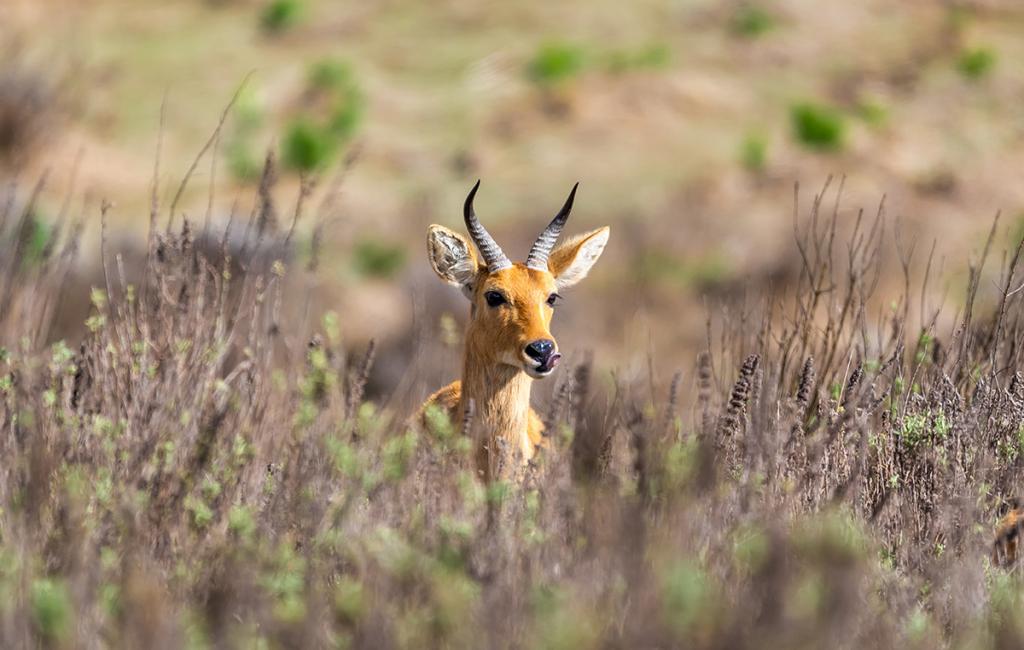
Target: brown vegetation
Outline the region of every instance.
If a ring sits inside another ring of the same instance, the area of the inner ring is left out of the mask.
[[[87,334],[79,348],[45,344],[49,318],[74,257],[77,228],[61,226],[40,250],[27,245],[30,209],[0,211],[0,458],[0,643],[3,647],[105,645],[128,647],[248,647],[262,640],[275,647],[751,647],[890,646],[1007,647],[1021,643],[1019,584],[990,566],[991,526],[1000,501],[1014,493],[1023,460],[1024,382],[1018,372],[1023,330],[1016,252],[1008,257],[992,301],[982,274],[993,240],[971,270],[969,291],[950,330],[936,314],[918,314],[912,294],[880,309],[873,296],[883,221],[860,218],[844,246],[818,196],[797,234],[800,282],[788,301],[753,305],[710,321],[707,351],[667,385],[604,376],[587,361],[565,371],[545,413],[552,444],[529,466],[524,486],[479,483],[467,469],[470,448],[450,421],[419,434],[404,429],[405,413],[363,398],[375,350],[357,355],[341,346],[344,313],[310,327],[281,313],[283,262],[238,267],[198,254],[191,223],[174,233],[153,226],[143,276],[131,285],[115,252],[104,250],[105,286],[94,289]]]

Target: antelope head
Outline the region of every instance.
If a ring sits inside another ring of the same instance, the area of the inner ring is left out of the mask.
[[[573,188],[562,208],[536,240],[524,262],[512,263],[477,218],[472,204],[480,184],[478,180],[464,203],[465,224],[475,247],[461,234],[439,225],[430,225],[428,233],[428,250],[433,269],[443,281],[460,288],[471,303],[471,316],[466,335],[466,360],[474,364],[509,366],[523,371],[533,378],[542,378],[551,374],[561,358],[558,346],[550,330],[551,319],[561,291],[582,280],[601,254],[608,240],[610,228],[604,227],[578,236],[554,247],[570,214],[578,183]]]

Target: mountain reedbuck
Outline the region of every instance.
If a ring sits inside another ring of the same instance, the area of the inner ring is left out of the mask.
[[[474,214],[473,202],[480,183],[475,183],[464,204],[464,221],[479,256],[465,237],[443,226],[431,225],[428,230],[428,252],[433,269],[443,281],[460,288],[471,303],[470,317],[465,334],[462,378],[434,393],[424,405],[424,412],[433,405],[445,410],[453,422],[470,422],[474,443],[477,472],[485,481],[495,478],[498,456],[504,449],[527,462],[544,443],[542,422],[529,403],[532,381],[550,375],[561,358],[549,326],[560,291],[582,280],[602,253],[610,235],[608,226],[578,236],[555,247],[556,242],[570,214],[578,182],[562,208],[537,239],[524,262],[512,263]]]

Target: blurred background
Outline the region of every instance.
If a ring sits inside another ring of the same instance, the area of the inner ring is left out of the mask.
[[[962,293],[968,256],[982,245],[994,214],[1001,209],[1000,243],[1024,233],[1024,37],[1024,7],[1014,0],[831,0],[486,2],[478,0],[335,2],[320,0],[3,0],[0,4],[0,183],[18,187],[21,201],[40,178],[46,178],[34,215],[39,247],[64,204],[88,217],[80,273],[82,304],[69,304],[59,336],[74,339],[84,317],[89,286],[98,279],[100,203],[107,200],[110,247],[130,258],[143,252],[155,160],[161,225],[187,171],[237,94],[214,148],[196,168],[174,215],[225,227],[233,213],[244,223],[255,203],[267,152],[278,161],[274,198],[280,226],[287,230],[300,195],[304,205],[294,238],[296,267],[321,243],[318,272],[302,284],[306,313],[337,312],[344,335],[356,348],[374,336],[380,344],[376,385],[393,385],[414,366],[427,384],[454,379],[459,367],[458,338],[467,309],[462,295],[435,279],[425,256],[425,230],[431,222],[461,228],[461,203],[475,179],[483,179],[476,210],[512,258],[520,258],[578,179],[582,185],[567,233],[611,224],[611,243],[589,279],[566,296],[553,331],[570,355],[590,350],[602,367],[654,364],[659,375],[687,366],[706,339],[705,322],[710,305],[735,305],[785,291],[800,271],[792,227],[830,175],[845,178],[840,223],[851,228],[861,207],[872,217],[885,196],[886,238],[898,239],[923,262],[935,242],[936,294]],[[883,261],[882,290],[903,288],[893,243]],[[422,339],[440,343],[422,353]]]

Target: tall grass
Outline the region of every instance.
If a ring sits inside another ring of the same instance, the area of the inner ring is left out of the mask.
[[[877,298],[879,250],[889,240],[882,215],[858,218],[846,242],[838,234],[838,214],[823,207],[824,194],[815,198],[797,230],[800,282],[786,299],[712,317],[707,350],[664,385],[613,381],[606,392],[589,360],[564,372],[546,414],[551,445],[515,484],[482,485],[472,477],[458,425],[435,416],[425,431],[407,427],[404,414],[363,399],[374,353],[343,348],[344,313],[307,330],[280,311],[283,276],[290,270],[280,247],[259,247],[265,260],[243,264],[200,253],[192,226],[150,232],[146,269],[133,286],[115,252],[103,249],[107,282],[93,291],[93,312],[80,347],[47,342],[48,321],[77,247],[76,226],[56,225],[57,237],[33,265],[23,263],[29,210],[10,200],[0,217],[0,643],[4,647],[681,647],[714,648],[873,647],[1014,647],[1023,641],[1019,578],[989,565],[990,528],[1002,499],[1013,494],[1022,461],[1024,383],[1018,371],[1022,337],[1019,247],[1007,256],[995,290],[985,270],[995,234],[970,269],[969,290],[949,322],[917,305],[933,264],[900,247],[905,291],[894,304]],[[279,237],[253,224],[254,238]]]

